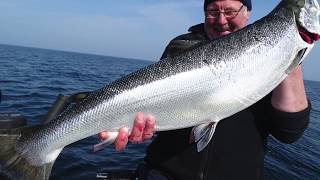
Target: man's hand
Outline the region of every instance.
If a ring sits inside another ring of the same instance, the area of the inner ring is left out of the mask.
[[[135,118],[133,127],[129,136],[129,129],[125,127],[119,129],[119,133],[115,141],[115,146],[117,151],[121,151],[124,150],[129,140],[134,143],[141,143],[145,141],[146,140],[151,139],[154,133],[155,127],[155,119],[154,117],[150,115],[146,115],[142,113],[137,113],[136,117]],[[101,132],[100,134],[99,132],[99,137],[101,140],[105,140],[109,138],[108,132]]]
[[[273,91],[272,98],[272,103],[273,107],[279,110],[287,112],[298,112],[308,107],[308,103],[304,85],[303,76],[301,65],[300,65],[289,74],[284,81],[277,86]]]

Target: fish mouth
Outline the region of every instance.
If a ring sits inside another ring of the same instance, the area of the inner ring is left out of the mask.
[[[320,35],[318,34],[307,31],[303,26],[298,25],[298,30],[300,35],[303,40],[309,44],[313,44],[316,41],[320,39]]]

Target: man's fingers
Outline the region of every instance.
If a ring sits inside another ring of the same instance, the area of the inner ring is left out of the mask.
[[[143,133],[145,128],[146,120],[143,113],[138,113],[135,118],[133,128],[130,134],[129,139],[130,141],[134,143],[138,143],[142,142]]]
[[[119,133],[115,141],[115,146],[117,151],[121,151],[124,150],[128,142],[128,136],[129,132],[128,128],[124,128],[126,127],[122,128],[119,131]]]
[[[155,119],[154,117],[150,115],[146,117],[143,113],[137,113],[136,118],[135,116],[134,124],[129,137],[129,132],[128,128],[123,128],[119,129],[119,132],[117,137],[115,141],[115,146],[117,151],[121,151],[124,150],[129,140],[134,143],[140,143],[144,141],[142,140],[146,140],[152,138],[155,128]],[[101,140],[105,140],[111,137],[109,133],[105,131],[98,134]]]
[[[151,115],[150,115],[146,117],[146,122],[144,131],[143,136],[143,140],[146,140],[151,139],[154,134],[155,128],[155,117]]]
[[[108,136],[108,132],[104,131],[98,134],[98,135],[100,139],[100,140],[104,140],[108,139],[109,135]]]

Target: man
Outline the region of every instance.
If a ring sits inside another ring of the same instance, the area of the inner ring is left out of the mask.
[[[141,179],[179,179],[184,180],[211,179],[263,179],[264,156],[266,151],[267,137],[270,134],[279,140],[285,143],[291,143],[297,140],[302,134],[308,124],[310,108],[306,95],[303,81],[301,67],[298,67],[271,93],[250,107],[238,113],[219,122],[214,135],[209,144],[203,151],[197,152],[196,147],[196,143],[190,141],[191,128],[164,132],[159,132],[158,135],[148,148],[145,160],[147,164],[140,169]],[[208,41],[234,32],[246,26],[251,12],[251,0],[205,0],[204,5],[205,19],[204,23],[193,26],[189,29],[190,33],[179,36],[172,40],[166,48],[161,58],[171,57],[189,47],[180,40]],[[155,118],[151,116],[146,116],[139,112],[135,120],[134,127],[131,132],[129,139],[134,142],[139,142],[152,137],[155,124]],[[128,142],[128,129],[122,128],[116,141],[116,150],[122,150]],[[106,136],[108,133],[101,133],[100,136]]]

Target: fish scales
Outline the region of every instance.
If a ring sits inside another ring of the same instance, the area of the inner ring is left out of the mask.
[[[274,11],[273,15],[268,16],[257,22],[222,39],[205,44],[198,45],[191,51],[151,65],[126,76],[89,95],[82,103],[74,105],[49,124],[46,128],[42,129],[27,140],[22,139],[26,146],[34,144],[33,152],[46,154],[55,149],[61,148],[66,145],[105,130],[114,131],[124,126],[131,127],[135,112],[142,112],[154,114],[157,118],[157,131],[168,130],[188,127],[212,121],[218,121],[235,113],[249,106],[270,92],[285,76],[284,72],[290,65],[289,61],[301,47],[296,46],[296,41],[301,41],[301,37],[297,37],[297,29],[294,18],[287,14],[292,12],[283,9]],[[292,50],[284,53],[280,50],[286,47]],[[44,139],[36,143],[35,139]]]
[[[223,119],[248,107],[268,94],[286,77],[289,72],[299,64],[306,55],[298,56],[299,52],[306,49],[308,51],[314,46],[303,41],[299,34],[297,25],[309,24],[307,29],[309,33],[320,34],[319,16],[320,10],[317,0],[283,0],[269,15],[249,26],[224,37],[208,42],[200,42],[183,52],[141,69],[122,78],[92,93],[80,103],[72,105],[51,122],[45,125],[41,125],[20,129],[0,131],[0,140],[6,147],[0,150],[0,170],[5,169],[7,176],[14,176],[18,170],[22,179],[48,179],[53,163],[63,148],[67,145],[105,130],[110,131],[115,131],[124,126],[131,127],[136,112],[152,113],[157,119],[156,131],[160,131],[190,127],[212,122],[216,123]],[[3,139],[5,133],[15,138]]]

